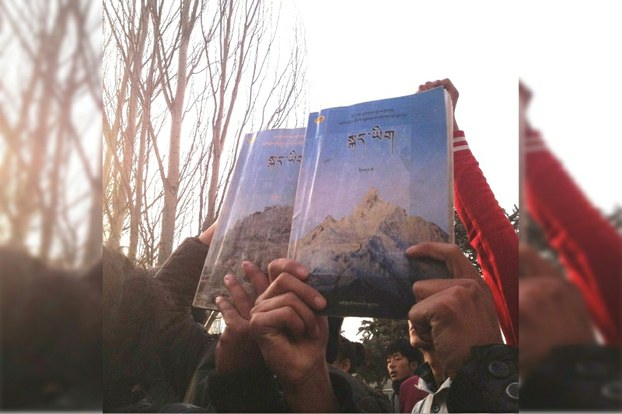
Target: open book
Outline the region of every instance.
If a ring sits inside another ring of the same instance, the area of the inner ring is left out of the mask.
[[[342,316],[367,316],[405,319],[414,301],[412,286],[415,281],[431,278],[449,277],[445,265],[435,261],[409,260],[405,254],[407,247],[423,241],[453,242],[453,178],[451,141],[452,121],[450,97],[442,87],[418,94],[322,110],[309,116],[294,211],[288,256],[300,262],[310,270],[309,283],[328,300],[327,314]]]
[[[244,277],[241,265],[244,260],[251,261],[267,273],[267,265],[276,258],[286,257],[291,227],[291,221],[299,171],[301,163],[305,128],[270,130],[246,135],[224,200],[216,231],[208,253],[193,304],[197,307],[216,310],[214,301],[217,296],[229,296],[223,281],[225,274],[233,274],[252,297],[255,296],[254,288]]]

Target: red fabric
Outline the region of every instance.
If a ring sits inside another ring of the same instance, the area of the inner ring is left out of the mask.
[[[418,376],[414,375],[404,381],[400,386],[399,394],[400,408],[400,413],[411,413],[416,403],[421,400],[425,398],[428,394],[428,392],[422,390],[417,387],[420,379]]]
[[[620,280],[622,276],[622,237],[585,196],[552,153],[545,148],[538,133],[532,130],[526,139],[525,168],[525,198],[527,210],[532,218],[542,229],[551,247],[556,251],[569,279],[578,286],[586,302],[592,317],[608,345],[622,345],[622,314],[620,298],[622,292]],[[620,189],[616,186],[617,178],[610,177],[612,181],[612,192]],[[537,151],[529,151],[529,147],[537,149]]]
[[[454,197],[456,210],[467,231],[470,244],[477,251],[477,260],[482,270],[484,280],[490,287],[499,319],[500,325],[508,345],[516,346],[518,342],[518,238],[511,223],[499,205],[470,149],[463,149],[454,153]],[[454,139],[464,137],[463,131],[454,131]],[[467,141],[454,143],[454,147],[465,145]]]

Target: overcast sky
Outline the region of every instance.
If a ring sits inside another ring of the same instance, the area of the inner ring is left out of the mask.
[[[296,0],[287,4],[283,12],[288,13],[292,5],[305,27],[308,51],[307,57],[311,110],[403,95],[416,92],[418,85],[428,80],[450,78],[460,91],[456,114],[459,127],[465,131],[471,148],[501,206],[509,211],[518,201],[518,79],[522,78],[535,94],[530,114],[533,124],[541,130],[550,146],[594,203],[607,213],[622,202],[620,191],[622,132],[615,126],[620,117],[622,92],[620,46],[622,31],[616,8],[607,1],[590,1],[544,2],[452,1]],[[346,336],[354,340],[358,320],[346,321]]]

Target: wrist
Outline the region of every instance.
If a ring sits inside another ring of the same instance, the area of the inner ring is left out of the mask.
[[[300,381],[294,382],[282,382],[283,390],[287,404],[292,412],[336,412],[338,408],[338,402],[331,384],[327,363],[323,362],[322,367],[313,370]]]

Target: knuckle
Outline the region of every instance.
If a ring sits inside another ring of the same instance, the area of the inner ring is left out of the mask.
[[[451,298],[457,301],[459,305],[467,301],[472,302],[480,298],[483,293],[481,285],[479,284],[477,280],[469,279],[461,279],[459,284],[455,285],[453,289],[453,294]]]
[[[447,251],[450,256],[455,257],[453,256],[458,257],[463,256],[462,251],[458,245],[454,244],[448,244],[447,247]]]
[[[268,267],[268,271],[270,275],[274,275],[276,273],[280,272],[280,271],[283,266],[282,261],[283,263],[283,258],[279,258],[274,260],[269,263]]]

